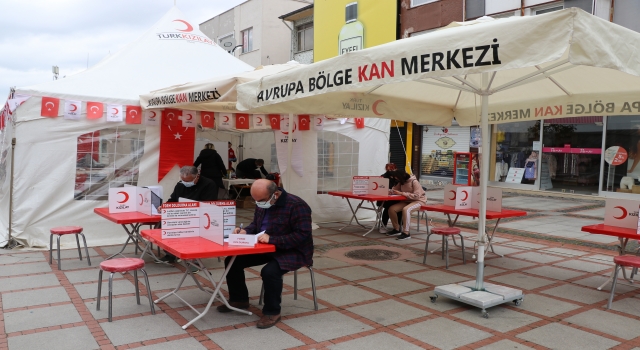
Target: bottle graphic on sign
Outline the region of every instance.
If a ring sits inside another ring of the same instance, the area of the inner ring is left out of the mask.
[[[364,26],[358,19],[358,2],[352,2],[347,4],[345,10],[345,18],[346,22],[339,34],[339,49],[338,56],[346,53],[363,49],[364,45]]]

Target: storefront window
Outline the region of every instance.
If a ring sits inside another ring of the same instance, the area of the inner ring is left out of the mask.
[[[490,181],[504,182],[510,184],[519,184],[534,185],[537,177],[537,167],[540,166],[538,156],[538,147],[533,148],[539,143],[540,135],[540,121],[527,121],[523,122],[501,124],[495,125],[493,129],[492,146],[492,162],[493,166],[490,170]]]
[[[470,138],[470,128],[458,126],[445,127],[431,126],[424,126],[422,149],[421,180],[435,180],[440,181],[447,177],[447,182],[451,182],[454,170],[454,152],[469,152]]]
[[[639,186],[640,168],[640,154],[639,150],[640,142],[640,116],[611,116],[607,118],[605,149],[614,146],[618,146],[624,148],[628,155],[627,161],[617,166],[611,166],[605,162],[604,167],[604,177],[602,187],[602,191],[632,193],[634,186]],[[636,189],[636,193],[640,192]],[[640,187],[635,188],[640,189]]]
[[[593,195],[598,195],[598,187],[600,176],[600,168],[601,160],[603,119],[600,115],[589,117],[580,117],[545,120],[543,126],[543,169],[542,167],[540,189],[544,190]]]

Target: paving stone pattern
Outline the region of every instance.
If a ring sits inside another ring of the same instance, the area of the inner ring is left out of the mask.
[[[345,223],[318,224],[314,267],[320,311],[314,311],[310,275],[306,269],[298,272],[298,300],[293,297],[293,275],[288,273],[284,278],[282,322],[267,331],[255,328],[262,311],[258,301],[261,282],[258,267],[247,271],[252,316],[236,313],[220,314],[213,308],[204,318],[185,330],[180,327],[196,315],[175,296],[155,304],[156,315],[151,315],[145,287],[141,283],[141,304],[137,306],[131,273],[114,275],[113,322],[107,320],[107,282],[102,283],[101,311],[95,310],[99,262],[120,247],[91,247],[93,267],[79,262],[73,248],[63,252],[63,272],[48,263],[48,252],[14,250],[0,258],[0,350],[41,349],[284,349],[625,349],[640,348],[640,302],[638,286],[619,283],[611,310],[604,309],[609,293],[609,284],[601,292],[594,289],[606,280],[612,271],[615,241],[580,232],[580,225],[602,221],[602,202],[543,197],[510,195],[505,196],[504,206],[529,210],[529,217],[504,220],[496,235],[494,246],[504,257],[489,254],[486,258],[486,281],[522,289],[526,296],[520,307],[510,303],[489,309],[490,319],[480,318],[480,310],[441,296],[434,304],[429,299],[436,285],[469,281],[475,274],[475,260],[471,249],[477,220],[459,220],[467,242],[466,265],[462,263],[460,249],[451,245],[450,266],[446,269],[439,253],[429,254],[426,265],[421,264],[424,245],[424,222],[411,240],[398,243],[375,231],[362,238],[363,229],[353,228],[338,231]],[[147,266],[154,301],[174,288],[182,277],[183,266],[154,265],[149,259]],[[382,262],[352,261],[344,258],[345,248],[357,249],[372,245],[388,247],[405,252],[400,259]],[[189,276],[179,294],[200,311],[207,305],[208,297]],[[215,280],[221,275],[223,265],[215,259],[206,262]],[[441,191],[428,191],[429,201],[441,201]],[[214,287],[200,274],[197,280],[206,288]],[[439,247],[439,237],[433,236],[432,250]],[[250,217],[250,210],[240,210],[238,214]],[[435,222],[443,222],[443,216],[433,215]]]

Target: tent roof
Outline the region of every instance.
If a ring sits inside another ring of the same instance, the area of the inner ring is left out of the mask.
[[[47,96],[68,99],[88,100],[111,103],[137,103],[140,94],[173,85],[199,80],[206,76],[217,76],[254,70],[251,66],[230,55],[202,33],[197,26],[189,22],[177,7],[173,7],[155,24],[138,39],[132,42],[116,53],[107,57],[89,69],[56,81],[16,89],[16,93],[37,96]]]
[[[489,95],[489,123],[496,123],[578,116],[640,114],[640,104],[637,97],[640,93],[640,33],[606,21],[575,8],[540,15],[499,19],[482,18],[471,22],[455,23],[437,31],[350,53],[315,63],[303,68],[265,77],[261,80],[242,84],[238,88],[238,109],[266,113],[292,113],[325,114],[396,119],[424,124],[449,125],[454,117],[462,125],[478,125],[481,110],[480,95]],[[281,87],[300,82],[305,92],[282,93]],[[488,88],[482,88],[481,73],[490,73]]]

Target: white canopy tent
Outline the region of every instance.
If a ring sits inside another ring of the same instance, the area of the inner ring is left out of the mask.
[[[621,115],[640,114],[640,58],[637,53],[640,34],[601,19],[574,8],[537,16],[497,19],[485,18],[465,23],[454,23],[442,30],[351,53],[241,85],[238,89],[238,110],[248,109],[265,113],[276,113],[285,111],[353,115],[404,120],[424,124],[449,125],[454,117],[460,125],[482,125],[482,150],[489,150],[489,123],[497,123],[587,115]],[[486,219],[486,191],[489,168],[489,156],[484,156],[481,168],[481,201],[478,235],[478,270],[475,290],[483,290],[483,277]]]

